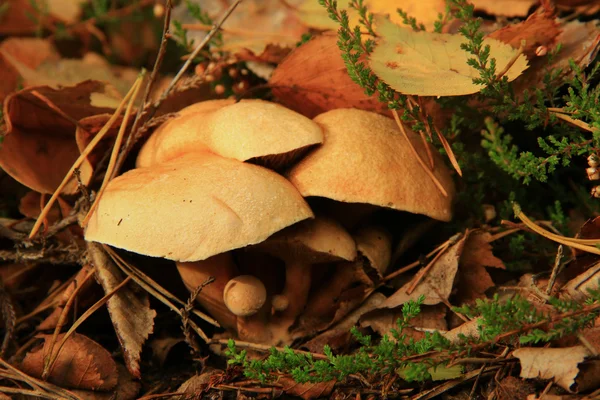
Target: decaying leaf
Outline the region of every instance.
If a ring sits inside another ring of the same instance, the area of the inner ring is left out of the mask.
[[[382,293],[375,292],[364,301],[360,306],[350,313],[337,323],[325,331],[304,344],[303,347],[308,349],[309,351],[318,353],[322,352],[325,345],[328,345],[335,350],[345,346],[350,341],[350,329],[357,324],[361,317],[377,308],[386,298]]]
[[[463,251],[460,258],[460,262],[458,274],[458,304],[474,301],[475,299],[485,297],[485,291],[495,285],[491,278],[485,267],[505,268],[502,261],[493,255],[490,241],[492,237],[489,233],[481,231],[473,231],[469,236],[465,243]]]
[[[532,14],[524,21],[517,23],[508,25],[488,35],[488,38],[496,39],[504,43],[510,44],[515,49],[520,49],[522,40],[525,40],[525,45],[522,52],[530,59],[536,58],[536,50],[539,46],[543,46],[547,48],[553,48],[557,42],[557,38],[561,31],[561,24],[554,14],[553,10],[548,10],[541,8]]]
[[[583,301],[590,296],[588,290],[598,290],[600,274],[600,263],[597,263],[578,276],[568,282],[563,286],[559,295],[564,298],[570,298],[579,301]]]
[[[452,96],[476,93],[484,86],[473,84],[473,78],[479,78],[479,72],[466,63],[471,55],[460,48],[465,39],[460,34],[443,34],[424,32],[416,32],[409,28],[396,25],[386,19],[376,18],[377,32],[381,37],[370,57],[370,65],[375,74],[399,93],[427,96]],[[498,71],[502,71],[516,56],[516,60],[505,74],[509,81],[516,79],[528,66],[527,59],[510,46],[494,39],[484,39],[484,45],[490,45],[490,56],[496,59]]]
[[[325,33],[313,38],[301,46],[293,50],[275,70],[269,83],[275,96],[286,106],[306,116],[312,118],[323,112],[338,108],[357,108],[382,113],[387,112],[387,106],[379,101],[375,96],[368,97],[360,86],[349,77],[339,49],[337,45],[337,35],[330,33]]]
[[[71,391],[83,400],[132,400],[136,399],[141,387],[141,383],[130,374],[126,367],[121,364],[117,364],[118,374],[118,379],[116,387],[107,392],[103,392],[84,390],[73,390]]]
[[[535,379],[539,378],[548,380],[551,379],[558,385],[569,392],[576,392],[583,391],[595,388],[600,385],[600,376],[598,373],[598,361],[587,362],[583,364],[586,358],[592,355],[584,346],[575,346],[564,348],[521,348],[514,351],[513,355],[519,359],[521,364],[521,372],[520,377],[528,379]]]
[[[446,319],[447,307],[442,304],[431,306],[421,306],[421,312],[414,318],[409,321],[410,327],[405,329],[402,333],[407,335],[407,338],[411,338],[416,341],[424,338],[426,331],[445,331],[448,329]],[[397,320],[402,317],[402,311],[399,309],[394,310],[382,309],[370,313],[362,317],[360,323],[362,327],[369,327],[381,335],[387,335],[393,339],[392,331],[398,329]]]
[[[63,387],[105,391],[113,389],[117,385],[118,377],[117,365],[108,351],[94,341],[81,334],[73,333],[66,341],[59,354],[48,377],[49,381]],[[38,336],[44,340],[44,345],[28,352],[21,366],[24,372],[36,377],[41,377],[44,366],[44,359],[48,354],[52,340],[52,335],[43,335]],[[60,334],[57,339],[57,343],[61,342],[65,334]],[[55,353],[59,347],[55,346],[53,352]]]
[[[479,318],[475,318],[449,331],[441,333],[444,337],[454,343],[460,342],[459,336],[462,335],[469,337],[478,338],[479,336]]]
[[[531,382],[512,376],[508,376],[498,381],[498,387],[496,391],[499,400],[526,399],[528,395],[535,392],[535,385]]]
[[[380,308],[395,308],[411,300],[416,300],[423,294],[425,305],[433,305],[441,303],[443,300],[447,300],[451,293],[458,268],[459,262],[468,233],[463,238],[446,250],[436,261],[412,292],[408,295],[407,291],[411,286],[413,282],[409,282],[404,285],[383,303]]]
[[[113,111],[109,108],[97,107],[91,104],[94,93],[106,96],[107,85],[101,82],[87,81],[72,87],[67,87],[57,90],[46,86],[29,88],[10,95],[4,101],[4,117],[7,128],[7,132],[0,147],[0,166],[17,181],[32,189],[41,193],[53,193],[80,154],[75,141],[74,133],[79,120],[87,116]],[[80,167],[82,183],[87,184],[92,172],[92,166],[87,160]],[[74,176],[62,192],[69,194],[77,191],[77,182]]]
[[[148,293],[144,291],[139,291],[134,287],[129,285],[120,289],[108,300],[107,307],[114,327],[121,345],[127,368],[134,377],[140,378],[140,369],[139,365],[142,346],[153,331],[156,312],[150,308],[149,303]],[[88,242],[88,252],[96,269],[96,277],[106,293],[110,292],[124,280],[123,275],[119,269],[108,257],[99,244]]]
[[[184,382],[177,390],[177,392],[182,393],[199,396],[211,387],[211,383],[218,375],[222,375],[223,371],[221,370],[208,367],[209,368],[205,368],[201,374],[193,376]],[[177,399],[183,400],[184,396],[181,396]]]
[[[315,383],[297,383],[290,377],[286,376],[282,376],[278,379],[277,383],[281,385],[286,394],[299,397],[305,400],[317,399],[318,398],[328,397],[332,391],[336,382],[335,380]]]

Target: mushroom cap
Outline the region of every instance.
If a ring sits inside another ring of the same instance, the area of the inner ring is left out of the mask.
[[[86,240],[100,242],[142,254],[179,261],[197,261],[230,250],[261,242],[274,233],[297,222],[313,217],[312,211],[298,192],[285,178],[265,168],[209,154],[187,154],[174,160],[147,168],[134,169],[111,181],[107,186],[88,224],[85,236]]]
[[[226,157],[242,161],[255,160],[276,168],[287,165],[311,146],[322,143],[324,134],[316,123],[298,113],[277,104],[261,100],[246,100],[230,105],[226,99],[200,103],[188,107],[182,111],[180,116],[166,122],[152,135],[140,151],[137,161],[137,167],[145,167],[173,159],[185,153],[207,151]]]
[[[242,317],[250,316],[256,314],[265,303],[267,295],[266,289],[263,283],[257,278],[251,275],[241,275],[230,280],[224,288],[224,302],[228,309],[235,315]]]
[[[312,264],[341,261],[345,260],[350,261],[355,259],[357,254],[356,245],[351,235],[336,221],[330,218],[320,216],[312,220],[303,222],[290,227],[274,235],[266,241],[256,246],[256,248],[287,261],[294,261]]]
[[[424,215],[443,221],[449,221],[452,216],[452,201],[455,190],[450,173],[435,148],[431,147],[435,162],[434,174],[448,193],[447,198],[443,195],[419,163],[394,121],[387,117],[371,112],[355,109],[335,109],[319,115],[314,119],[323,129],[325,137],[323,145],[311,152],[290,170],[287,175],[290,180],[305,197],[318,196],[349,203],[364,203]],[[427,162],[426,150],[419,136],[407,128],[407,133],[421,158]]]

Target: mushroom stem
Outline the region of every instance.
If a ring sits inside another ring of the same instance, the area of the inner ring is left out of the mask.
[[[281,318],[282,324],[287,324],[286,328],[292,325],[298,315],[300,315],[306,305],[311,284],[311,265],[295,260],[286,260],[286,280],[284,289],[281,295],[288,299],[288,305],[285,310],[281,312]]]

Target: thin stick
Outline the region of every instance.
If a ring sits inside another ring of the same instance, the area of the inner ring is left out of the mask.
[[[551,114],[555,115],[558,118],[569,123],[582,129],[593,133],[597,130],[593,128],[588,124],[583,121],[574,119],[566,114],[553,112]]]
[[[52,372],[52,368],[58,357],[64,345],[69,338],[82,323],[90,316],[96,311],[102,307],[114,294],[128,283],[131,279],[130,277],[126,277],[119,285],[117,285],[114,289],[99,300],[77,319],[69,329],[64,335],[61,341],[55,354],[51,354],[51,356],[48,367],[48,374]]]
[[[143,80],[145,75],[145,71],[143,71],[138,79],[140,79],[140,84],[136,86],[133,94],[130,99],[128,104],[115,141],[107,169],[101,186],[96,195],[96,197],[87,214],[81,223],[81,227],[85,228],[91,216],[95,210],[107,185],[111,180],[115,171],[115,166],[121,145],[128,123],[132,111],[133,105],[141,87],[141,80]]]
[[[144,93],[142,102],[135,119],[129,136],[127,139],[124,149],[119,155],[113,174],[113,176],[119,171],[123,163],[133,144],[133,138],[136,133],[141,122],[141,118],[144,113],[144,109],[150,95],[153,86],[156,80],[166,52],[169,34],[172,6],[172,0],[167,0],[163,28],[162,38],[158,54],[156,59],[148,82]]]
[[[51,357],[60,331],[62,327],[66,324],[67,317],[70,311],[71,307],[80,291],[84,286],[84,285],[94,274],[95,270],[93,267],[84,278],[81,283],[81,284],[76,287],[69,298],[67,302],[64,306],[59,318],[52,336],[47,355],[44,358],[44,367],[42,375],[42,379],[46,380],[48,376]]]
[[[563,245],[559,245],[555,259],[555,261],[548,284],[546,290],[546,294],[549,295],[551,294],[553,287],[556,281],[558,275],[561,269],[563,253]]]
[[[54,203],[73,175],[75,170],[81,165],[94,148],[106,134],[114,123],[124,108],[126,103],[133,94],[136,88],[140,83],[140,79],[138,78],[109,120],[92,140],[73,164],[61,183],[55,191],[36,221],[29,235],[30,239],[34,237],[38,232],[43,221],[46,217]]]
[[[449,197],[447,192],[437,178],[433,173],[427,166],[417,152],[412,143],[399,117],[397,112],[395,110],[391,110],[394,116],[394,118],[401,131],[408,143],[409,147],[419,163],[423,169],[431,179],[438,188],[444,197]]]

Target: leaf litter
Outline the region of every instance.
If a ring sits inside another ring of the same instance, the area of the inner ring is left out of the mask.
[[[193,319],[201,315],[194,302],[203,285],[185,288],[180,279],[174,285],[164,272],[152,278],[108,248],[85,242],[81,225],[105,173],[119,129],[124,126],[124,141],[139,123],[116,116],[113,126],[106,125],[137,77],[137,69],[112,65],[102,56],[81,48],[77,58],[66,57],[57,29],[96,37],[106,51],[109,42],[118,60],[129,64],[159,45],[145,21],[136,21],[135,28],[95,31],[94,24],[120,10],[108,9],[91,19],[82,1],[68,2],[60,11],[52,0],[40,27],[51,31],[50,40],[11,36],[0,42],[0,66],[3,72],[0,97],[4,102],[0,167],[23,185],[8,218],[2,218],[0,259],[18,261],[0,265],[3,284],[0,296],[7,334],[15,323],[44,344],[32,346],[21,341],[9,350],[23,359],[13,363],[29,375],[21,375],[2,363],[1,372],[40,393],[60,393],[61,398],[128,399],[137,397],[146,372],[157,365],[156,387],[147,392],[184,392],[190,396],[235,390],[240,397],[287,394],[305,399],[334,396],[386,394],[387,389],[410,393],[411,369],[407,366],[392,371],[380,382],[368,382],[374,376],[356,374],[350,378],[361,384],[350,388],[340,379],[298,383],[288,371],[278,371],[278,379],[261,385],[260,377],[245,382],[238,366],[216,371],[200,360],[194,331],[216,351],[223,338],[236,338],[233,331],[209,327],[207,336]],[[468,381],[478,382],[493,374],[500,378],[492,391],[499,399],[511,392],[531,398],[567,398],[563,393],[589,392],[600,386],[597,376],[598,328],[586,325],[578,334],[551,341],[549,347],[528,347],[500,338],[502,351],[491,345],[481,352],[477,339],[486,340],[484,318],[467,316],[464,307],[482,305],[495,294],[508,301],[521,291],[538,312],[549,312],[553,322],[542,327],[550,331],[560,316],[544,294],[550,283],[559,300],[582,302],[598,287],[598,259],[575,250],[575,259],[556,264],[555,278],[524,274],[517,283],[504,279],[512,273],[508,256],[492,249],[502,240],[493,226],[470,229],[400,270],[397,262],[406,258],[391,254],[400,241],[397,226],[377,214],[367,215],[358,226],[348,226],[360,255],[356,260],[313,268],[309,300],[289,332],[293,349],[308,349],[310,353],[279,349],[324,360],[355,350],[361,339],[349,330],[392,337],[406,306],[422,301],[421,311],[404,328],[406,344],[427,341],[437,332],[458,347],[469,336],[478,357],[466,362],[467,368],[451,364],[465,354],[452,354],[450,366],[427,370],[432,379],[444,382],[412,397],[431,398]],[[232,95],[253,96],[246,85],[268,86],[279,102],[309,118],[340,108],[356,108],[391,116],[386,104],[367,94],[348,74],[338,43],[337,24],[329,20],[324,8],[309,1],[245,1],[223,26],[223,46],[209,55],[232,80],[255,73],[251,80],[242,77],[241,86],[220,89],[198,67],[194,79],[202,83],[191,96],[159,98],[159,91],[149,92],[133,156],[156,127],[194,101]],[[476,94],[482,87],[471,82],[479,73],[467,65],[468,54],[459,48],[464,38],[458,35],[453,20],[438,34],[431,31],[446,11],[444,1],[403,1],[396,4],[373,0],[364,3],[380,16],[375,17],[376,49],[361,61],[372,67],[377,79],[412,97],[409,105],[422,107],[438,129],[448,128],[450,121],[433,98]],[[549,3],[513,0],[504,3],[476,0],[474,8],[487,14],[486,41],[493,57],[518,96],[525,97],[525,89],[543,88],[548,68],[561,68],[561,78],[573,77],[569,59],[584,70],[596,58],[600,37],[596,23],[562,19],[565,12],[594,16],[594,3],[557,1],[555,10]],[[30,3],[14,1],[0,15],[0,32],[26,34],[41,28],[22,11],[35,12]],[[183,376],[168,382],[160,373],[172,367],[171,349],[185,342],[191,348],[200,371],[181,386]],[[268,284],[268,303],[260,313],[276,318],[280,311],[273,301],[285,277],[274,266],[261,276]],[[101,131],[107,135],[87,155],[53,206],[41,211],[74,163]],[[83,322],[105,305],[109,317],[88,323],[113,324],[115,346]],[[64,264],[68,271],[52,271],[53,285],[22,286],[50,263]],[[232,256],[241,273],[257,273],[256,260],[234,251]],[[213,18],[235,7],[236,1],[215,1],[202,4]],[[176,312],[176,329],[164,329],[163,308],[155,306],[150,294]],[[417,32],[404,25],[397,6],[424,24],[426,30]],[[246,342],[250,358],[264,360],[268,345]],[[184,22],[198,42],[213,25]],[[37,217],[46,226],[42,234],[23,240]],[[247,339],[258,325],[236,316],[237,326],[245,327]],[[592,223],[586,224],[579,239],[598,239]],[[21,292],[48,295],[43,301],[24,300]],[[5,289],[19,301],[17,309],[2,297]],[[128,38],[135,33],[146,37],[138,48]],[[146,364],[143,354],[153,347],[154,360]],[[542,394],[537,380],[554,382]],[[544,55],[555,51],[559,42],[562,47],[549,62]],[[177,12],[187,13],[189,1],[179,5]],[[69,262],[57,261],[48,255],[59,253]],[[163,89],[171,79],[155,77]],[[130,150],[116,149],[113,155],[124,157]],[[351,24],[358,23],[358,13],[350,11]],[[518,17],[522,20],[509,23],[501,17]],[[79,332],[63,331],[72,322]],[[133,157],[125,162],[125,170],[133,168]],[[319,202],[308,198],[308,204],[318,210]],[[439,350],[429,350],[427,356],[439,357]],[[325,345],[333,350],[333,356],[323,354]],[[161,16],[158,2],[152,12]],[[307,32],[313,37],[300,45]],[[372,221],[387,229],[373,228]],[[570,245],[578,239],[564,238]]]

